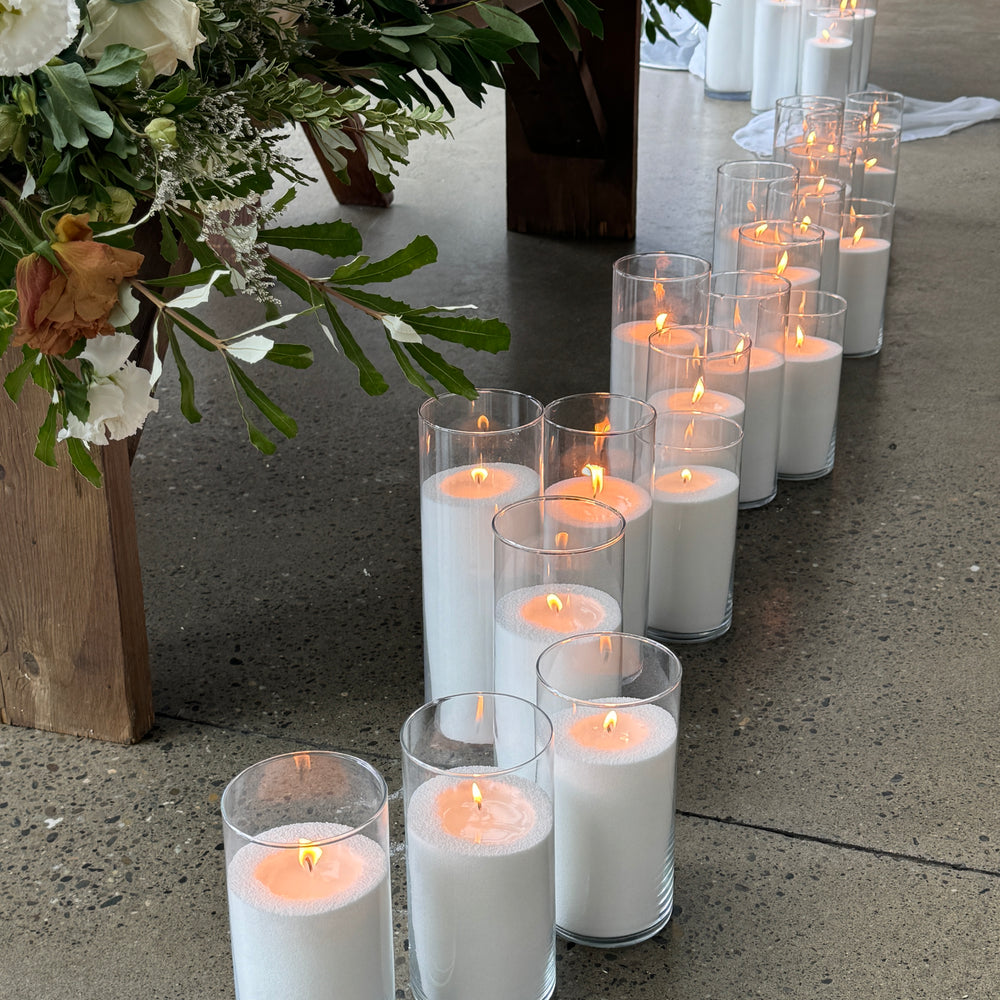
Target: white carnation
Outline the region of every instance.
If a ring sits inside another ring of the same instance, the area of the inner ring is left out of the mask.
[[[80,17],[75,0],[0,0],[0,76],[15,76],[29,74],[44,65],[72,42],[80,25]]]

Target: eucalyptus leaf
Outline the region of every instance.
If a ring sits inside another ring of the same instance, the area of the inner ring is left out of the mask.
[[[502,7],[497,7],[482,3],[475,3],[474,7],[486,25],[503,35],[516,41],[524,43],[537,43],[537,37],[531,28],[523,19],[513,12]]]

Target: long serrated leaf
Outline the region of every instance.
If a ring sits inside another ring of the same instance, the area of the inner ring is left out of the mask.
[[[167,332],[173,358],[177,367],[181,392],[180,408],[182,413],[190,423],[200,422],[202,416],[195,406],[194,397],[194,379],[186,362],[182,355],[177,338],[172,328]]]
[[[338,341],[346,357],[359,369],[359,385],[369,395],[379,395],[387,391],[388,385],[383,376],[367,357],[362,350],[332,303],[326,302],[326,310]]]
[[[468,399],[474,399],[477,395],[476,388],[460,369],[446,361],[440,354],[422,344],[412,344],[408,343],[404,345],[406,350],[428,374],[440,382],[443,387]]]
[[[475,3],[474,7],[486,25],[506,37],[522,43],[536,43],[538,39],[529,25],[516,14],[502,7],[496,7],[481,3]]]
[[[403,302],[383,296],[350,287],[337,286],[336,291],[337,295],[366,308],[378,313],[384,313],[400,315],[411,311],[409,306]]]
[[[437,260],[438,252],[436,246],[429,236],[419,235],[405,247],[380,261],[372,262],[347,276],[351,285],[393,281]],[[337,271],[330,279],[331,283],[337,283]]]
[[[24,386],[29,378],[39,356],[41,352],[22,347],[23,361],[4,378],[4,387],[9,397],[13,402],[17,403]]]
[[[39,429],[34,455],[40,462],[54,468],[57,464],[55,457],[56,425],[58,410],[55,403],[50,403],[43,423]]]
[[[510,332],[508,327],[498,319],[480,319],[467,317],[445,316],[407,315],[406,320],[419,334],[432,336],[438,339],[461,344],[472,349],[496,353],[508,349],[510,344]]]
[[[362,239],[357,229],[341,219],[326,223],[317,223],[304,226],[273,228],[259,232],[259,239],[269,244],[281,246],[287,249],[297,249],[308,250],[332,258],[354,256],[360,253],[362,248]]]
[[[75,438],[67,438],[67,445],[68,452],[73,465],[80,474],[96,488],[101,488],[102,480],[100,472],[83,442]]]
[[[314,360],[313,351],[307,345],[291,344],[275,344],[264,358],[274,363],[293,368],[302,369],[310,367]]]
[[[287,438],[293,438],[297,433],[297,425],[295,421],[270,399],[240,367],[233,359],[227,356],[226,361],[232,376],[249,399],[272,425]]]
[[[428,381],[420,374],[409,360],[400,344],[394,341],[390,336],[387,340],[400,368],[408,382],[417,387],[428,396],[435,396],[436,394]]]

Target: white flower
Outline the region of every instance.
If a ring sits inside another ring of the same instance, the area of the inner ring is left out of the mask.
[[[102,335],[91,339],[80,357],[90,362],[94,369],[93,378],[86,394],[91,409],[87,421],[83,422],[71,413],[67,416],[66,425],[57,435],[59,441],[69,437],[77,438],[88,444],[104,445],[109,435],[113,441],[128,437],[142,426],[148,413],[158,411],[158,400],[151,398],[151,375],[146,370],[127,360],[138,341],[134,336],[118,332],[112,335]]]
[[[151,69],[153,75],[169,75],[175,72],[179,60],[192,67],[194,49],[206,39],[199,31],[199,8],[190,0],[138,0],[132,3],[120,4],[107,0],[88,0],[91,27],[80,40],[79,51],[89,58],[97,60],[109,45],[119,43],[142,49],[147,55],[146,68]]]
[[[0,76],[13,76],[29,74],[42,66],[71,43],[80,25],[80,17],[75,0],[0,0]]]

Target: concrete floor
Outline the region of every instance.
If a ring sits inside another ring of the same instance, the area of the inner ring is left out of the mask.
[[[772,505],[740,516],[734,626],[722,640],[685,650],[674,919],[659,937],[620,953],[558,945],[560,999],[805,997],[987,999],[1000,997],[1000,649],[997,624],[1000,365],[996,346],[1000,125],[991,122],[942,138],[904,144],[884,349],[879,357],[845,363],[836,467],[822,482],[782,484]],[[419,396],[398,378],[390,394],[370,401],[357,390],[353,371],[307,323],[291,336],[314,344],[318,361],[308,373],[274,372],[263,380],[300,420],[300,436],[264,460],[246,444],[221,371],[204,366],[197,374],[204,423],[192,428],[179,414],[174,380],[163,380],[161,413],[150,420],[133,473],[158,718],[142,744],[127,748],[12,728],[0,730],[0,987],[3,1000],[228,998],[232,992],[218,797],[229,778],[253,761],[300,746],[342,749],[366,756],[399,789],[398,726],[423,699],[415,412]],[[505,232],[502,100],[461,113],[454,141],[419,143],[390,211],[340,209],[320,190],[309,206],[321,218],[347,217],[361,226],[370,252],[389,251],[421,232],[438,240],[441,261],[408,281],[413,299],[444,304],[473,301],[511,325],[514,345],[504,356],[460,358],[478,384],[510,386],[547,399],[607,387],[611,262],[625,252],[662,249],[710,255],[715,167],[743,155],[729,137],[748,117],[747,105],[705,101],[699,81],[683,73],[642,72],[639,234],[634,244],[553,241]],[[996,6],[979,0],[881,0],[872,80],[914,96],[943,101],[967,94],[999,97]],[[394,865],[398,997],[407,997],[403,859]],[[228,304],[212,306],[216,322],[251,324]],[[399,796],[393,800],[393,840],[402,841]]]

